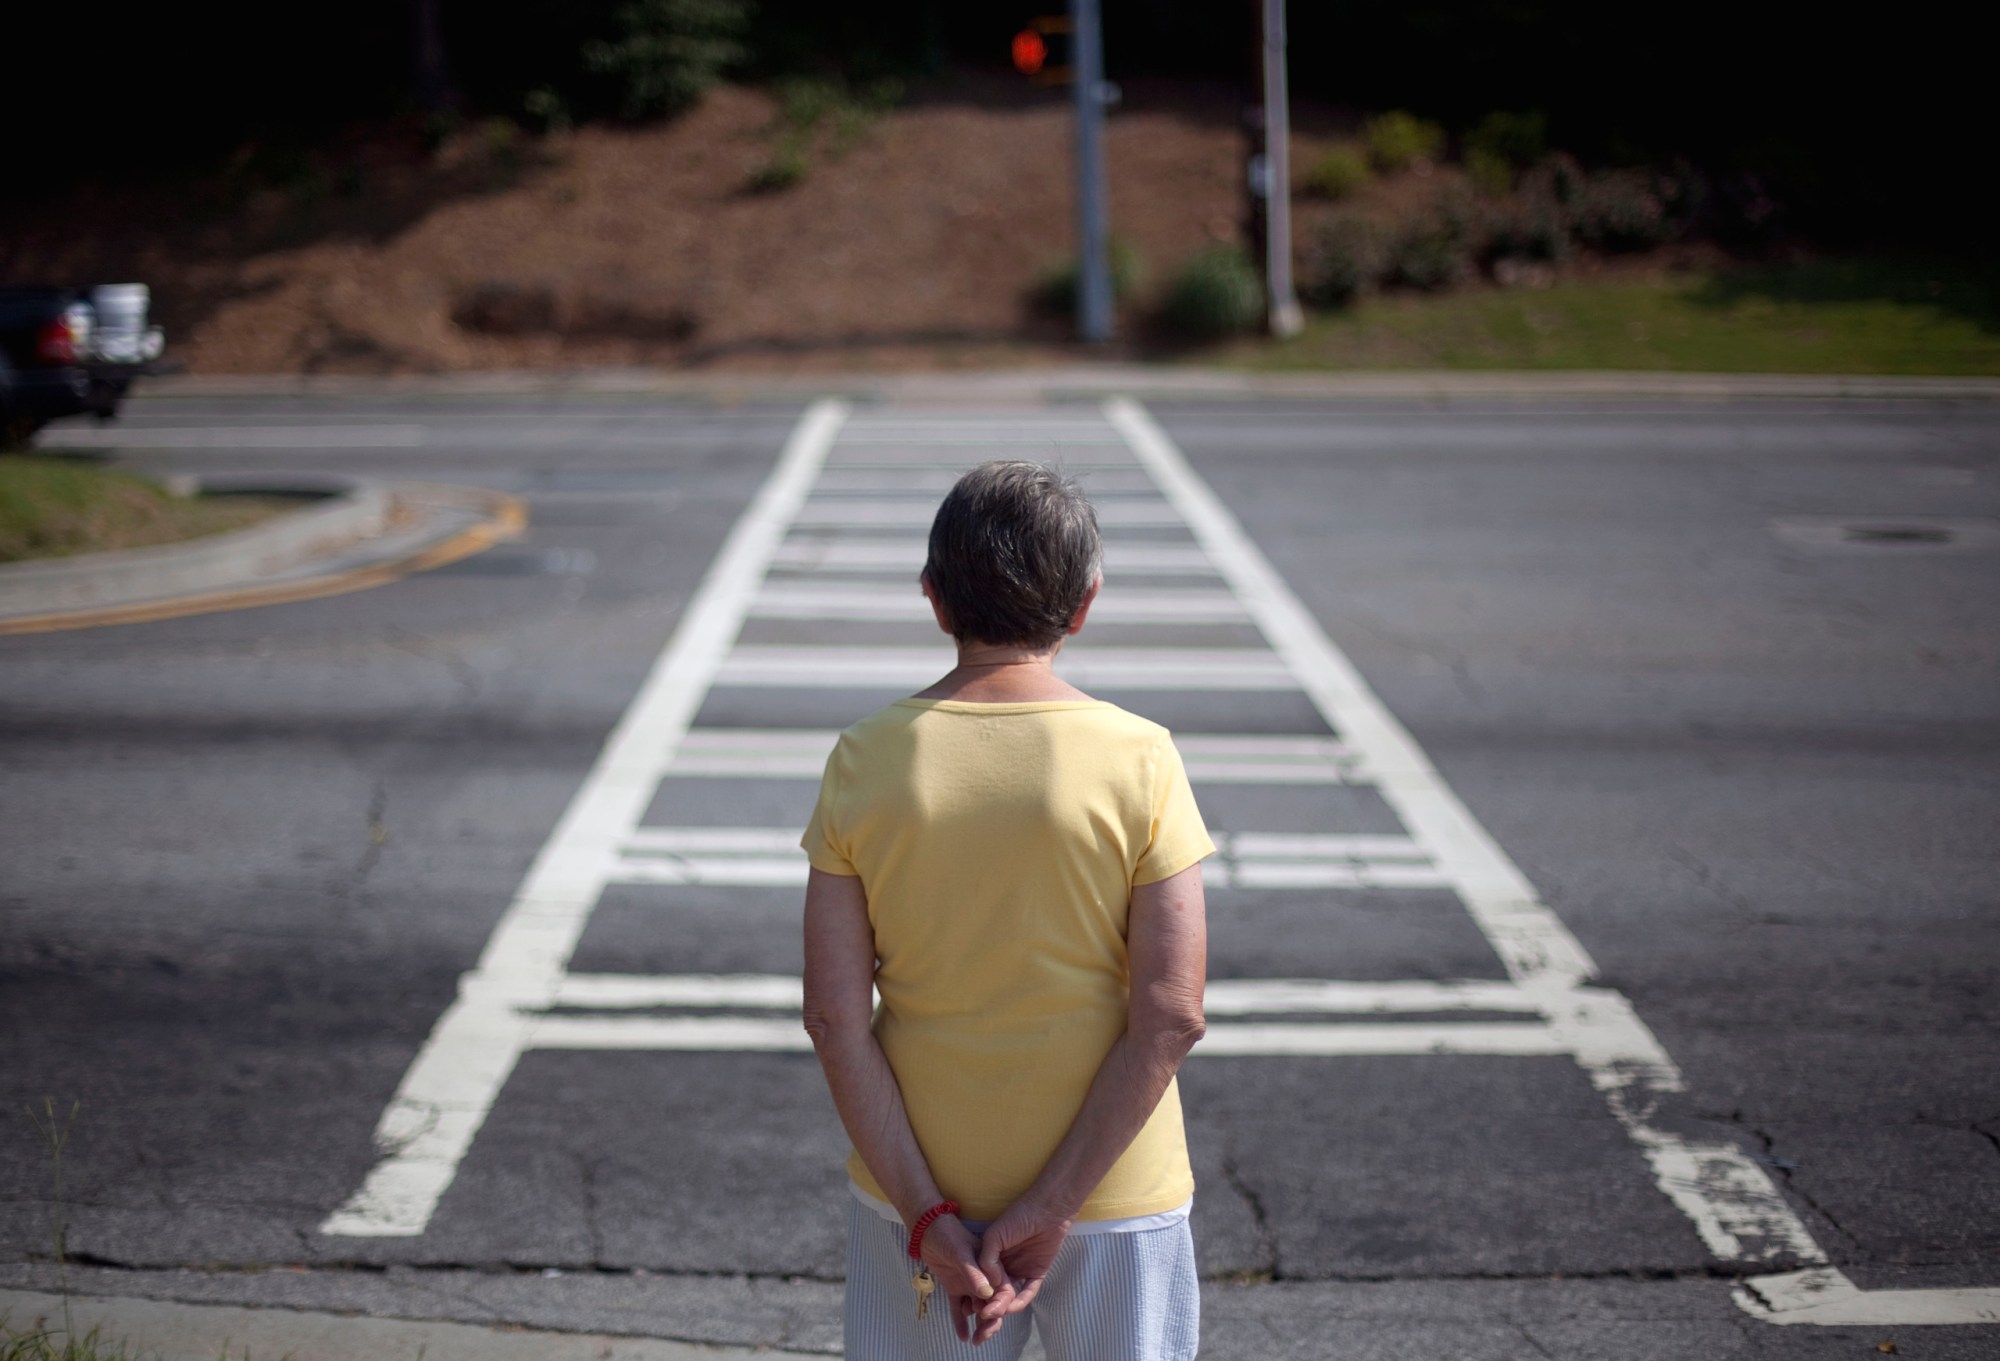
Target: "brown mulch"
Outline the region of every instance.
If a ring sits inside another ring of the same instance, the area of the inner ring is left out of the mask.
[[[1072,252],[1071,123],[1063,97],[996,96],[969,84],[960,99],[948,90],[884,115],[844,154],[822,145],[802,183],[771,193],[749,187],[776,142],[774,103],[762,92],[727,87],[672,124],[639,128],[593,126],[541,139],[473,126],[431,155],[408,128],[358,138],[283,188],[243,174],[194,187],[85,192],[0,219],[0,279],[140,279],[151,284],[173,356],[200,373],[348,372],[389,373],[600,365],[824,367],[1012,362],[1062,353],[1066,325],[1029,307],[1032,286]],[[1137,251],[1155,288],[1205,244],[1240,237],[1243,142],[1227,100],[1134,102],[1111,118],[1107,141],[1113,232]]]

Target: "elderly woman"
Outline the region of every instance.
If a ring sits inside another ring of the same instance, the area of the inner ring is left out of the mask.
[[[1167,730],[1072,688],[1052,670],[1062,642],[1082,628],[1101,583],[1096,517],[1075,483],[1040,465],[1012,462],[983,465],[958,481],[936,514],[921,584],[939,625],[957,641],[958,665],[934,685],[847,729],[830,757],[804,843],[812,865],[805,901],[805,1020],[853,1148],[847,1258],[846,1355],[859,1361],[946,1357],[996,1339],[1000,1356],[1019,1357],[1032,1326],[1052,1361],[1190,1358],[1198,1346],[1198,1294],[1188,1217],[1193,1189],[1175,1075],[1201,1033],[1206,942],[1200,861],[1214,851]]]

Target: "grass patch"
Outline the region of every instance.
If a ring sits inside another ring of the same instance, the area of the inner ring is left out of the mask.
[[[0,1361],[143,1361],[143,1357],[123,1344],[104,1340],[96,1328],[80,1336],[72,1336],[60,1329],[51,1329],[37,1325],[24,1329],[16,1328],[8,1318],[0,1316]]]
[[[129,473],[64,458],[29,455],[0,455],[0,562],[161,545],[245,527],[298,507],[296,500],[274,497],[175,497],[156,484]]]
[[[1973,267],[1905,261],[1840,260],[1692,273],[1561,280],[1543,289],[1474,288],[1443,295],[1370,297],[1347,309],[1312,315],[1305,333],[1288,343],[1240,343],[1216,356],[1261,369],[1601,370],[2000,376],[2000,276]]]

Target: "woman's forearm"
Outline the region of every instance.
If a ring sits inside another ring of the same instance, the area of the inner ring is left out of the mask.
[[[1072,1219],[1150,1118],[1181,1063],[1206,1030],[1202,1004],[1206,966],[1205,906],[1198,863],[1164,880],[1134,888],[1128,920],[1130,979],[1127,1028],[1101,1063],[1075,1119],[1027,1194],[1045,1209],[1064,1220]]]
[[[913,1133],[896,1077],[869,1026],[849,1024],[816,1029],[808,1026],[838,1112],[849,1137],[861,1159],[907,1223],[943,1198]]]
[[[1107,1053],[1071,1126],[1026,1195],[1064,1220],[1072,1219],[1150,1118],[1189,1050],[1203,1033],[1198,1008],[1190,1018],[1129,1027]]]

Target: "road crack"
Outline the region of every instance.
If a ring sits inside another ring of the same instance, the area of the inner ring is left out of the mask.
[[[1515,1322],[1514,1326],[1521,1336],[1534,1350],[1537,1355],[1554,1361],[1554,1354],[1547,1349],[1533,1334],[1525,1324]]]
[[[1726,884],[1718,873],[1703,858],[1677,844],[1670,844],[1667,848],[1668,856],[1688,869],[1700,887],[1721,901],[1747,915],[1753,914],[1756,910],[1754,904]]]
[[[1820,1217],[1852,1246],[1858,1249],[1860,1245],[1858,1237],[1844,1226],[1837,1217],[1805,1189],[1794,1176],[1798,1165],[1791,1160],[1777,1156],[1775,1139],[1764,1130],[1745,1124],[1745,1129],[1760,1141],[1763,1151],[1756,1161],[1774,1172],[1782,1182],[1784,1189]]]
[[[1235,1164],[1233,1157],[1225,1157],[1220,1165],[1225,1182],[1244,1202],[1250,1213],[1258,1238],[1258,1253],[1262,1263],[1262,1270],[1274,1280],[1278,1278],[1278,1252],[1276,1238],[1261,1197],[1246,1181]]]
[[[604,1242],[600,1220],[597,1187],[598,1161],[578,1154],[578,1159],[584,1220],[589,1243],[589,1257],[594,1269],[601,1269],[604,1259]]]
[[[389,839],[386,817],[388,798],[385,781],[378,777],[373,783],[366,813],[367,845],[354,871],[354,880],[357,887],[367,879],[379,861],[384,847]]]

